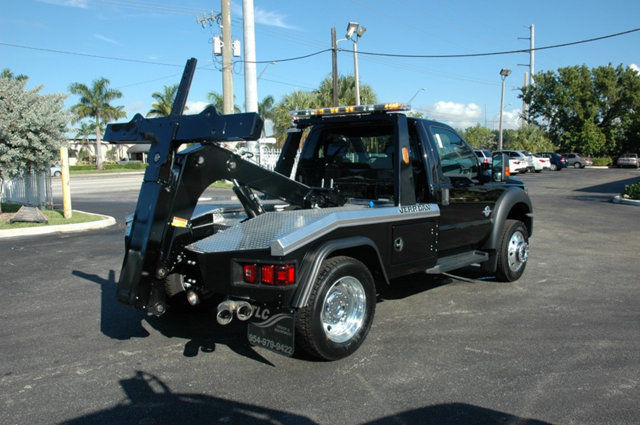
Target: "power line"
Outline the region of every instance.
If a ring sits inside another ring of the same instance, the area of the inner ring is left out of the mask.
[[[358,51],[359,54],[374,56],[396,57],[409,58],[453,58],[476,57],[526,53],[533,51],[552,49],[587,43],[615,37],[635,32],[640,31],[640,27],[635,29],[593,38],[577,41],[534,48],[532,49],[524,49],[504,51],[480,53],[460,54],[436,55],[417,55],[401,54],[379,53]],[[344,49],[337,49],[340,51],[349,52],[353,52],[352,50]]]
[[[531,51],[546,50],[593,42],[605,39],[617,37],[640,31],[640,27],[630,30],[602,36],[571,42],[539,47],[532,49],[523,49],[481,53],[436,55],[418,55],[368,52],[358,51],[358,54],[372,56],[378,56],[396,58],[427,58],[431,59],[446,58],[455,58],[476,57],[515,54],[527,53]],[[52,53],[73,55],[103,59],[137,63],[175,67],[183,67],[183,65],[173,64],[144,60],[100,55],[64,50],[22,45],[17,44],[0,42],[0,45],[19,48],[50,52]],[[258,64],[287,62],[306,59],[315,56],[331,51],[331,47],[308,54],[289,58],[252,61],[254,63]],[[353,53],[353,51],[348,49],[338,48],[337,51]],[[244,60],[238,60],[233,63],[244,63]]]
[[[56,49],[45,48],[39,47],[22,45],[0,42],[0,45],[18,48],[41,51],[59,54],[63,54],[103,59],[137,63],[149,64],[182,68],[184,65],[173,64],[137,59],[126,58],[100,55],[78,52]]]

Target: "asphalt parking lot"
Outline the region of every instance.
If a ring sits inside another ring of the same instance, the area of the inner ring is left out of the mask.
[[[588,169],[523,175],[534,204],[535,223],[529,264],[523,278],[511,285],[480,279],[475,267],[435,279],[422,274],[399,280],[381,294],[372,331],[356,355],[336,362],[318,362],[305,358],[289,358],[249,346],[241,336],[242,325],[218,326],[211,311],[171,312],[160,318],[149,317],[115,302],[115,286],[123,252],[121,211],[134,208],[134,192],[79,198],[73,205],[104,209],[92,212],[116,215],[117,226],[83,233],[0,239],[2,266],[0,282],[0,368],[0,424],[160,424],[167,423],[326,424],[640,424],[640,207],[610,203],[611,197],[640,178],[638,170]]]

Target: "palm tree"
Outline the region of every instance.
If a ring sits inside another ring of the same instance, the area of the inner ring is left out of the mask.
[[[0,74],[0,78],[5,78],[11,80],[24,81],[29,80],[27,76],[22,74],[16,75],[14,75],[12,71],[8,68],[4,68]]]
[[[338,79],[338,105],[355,105],[355,79],[353,75],[346,76],[340,76]],[[333,86],[331,76],[326,78],[314,92],[318,98],[319,105],[324,106],[328,106],[332,105],[333,99]],[[360,89],[360,96],[361,104],[370,104],[377,103],[377,97],[370,86],[365,84],[361,84]]]
[[[118,90],[109,88],[110,81],[104,77],[93,81],[92,88],[80,83],[72,83],[68,90],[73,94],[80,96],[80,102],[71,107],[71,112],[75,114],[74,123],[89,117],[95,119],[96,149],[96,163],[99,170],[103,169],[101,150],[101,124],[105,124],[111,121],[125,116],[124,107],[120,106],[115,107],[110,104],[111,101],[122,97],[122,93]]]
[[[173,104],[178,88],[178,84],[171,86],[164,86],[164,92],[153,92],[152,97],[157,101],[152,103],[152,108],[147,114],[148,117],[165,117],[170,115]],[[187,109],[185,106],[185,110]]]
[[[271,119],[274,105],[275,101],[272,95],[267,95],[258,105],[258,112],[260,116],[264,119]]]
[[[206,94],[209,102],[212,107],[213,105],[218,113],[222,113],[224,110],[224,100],[223,95],[213,91]],[[236,105],[234,103],[234,113],[240,113],[241,109]]]

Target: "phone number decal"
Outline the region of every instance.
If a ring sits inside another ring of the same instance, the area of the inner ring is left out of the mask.
[[[267,338],[251,334],[248,337],[250,344],[254,345],[261,346],[267,349],[280,352],[288,355],[292,355],[295,349],[291,346],[276,342]]]

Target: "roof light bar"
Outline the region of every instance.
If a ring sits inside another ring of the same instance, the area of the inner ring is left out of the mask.
[[[411,109],[409,105],[398,103],[386,103],[382,104],[375,104],[351,106],[328,107],[324,108],[296,110],[290,112],[291,116],[300,118],[305,117],[335,115],[358,114],[365,113],[380,112],[408,111]]]

